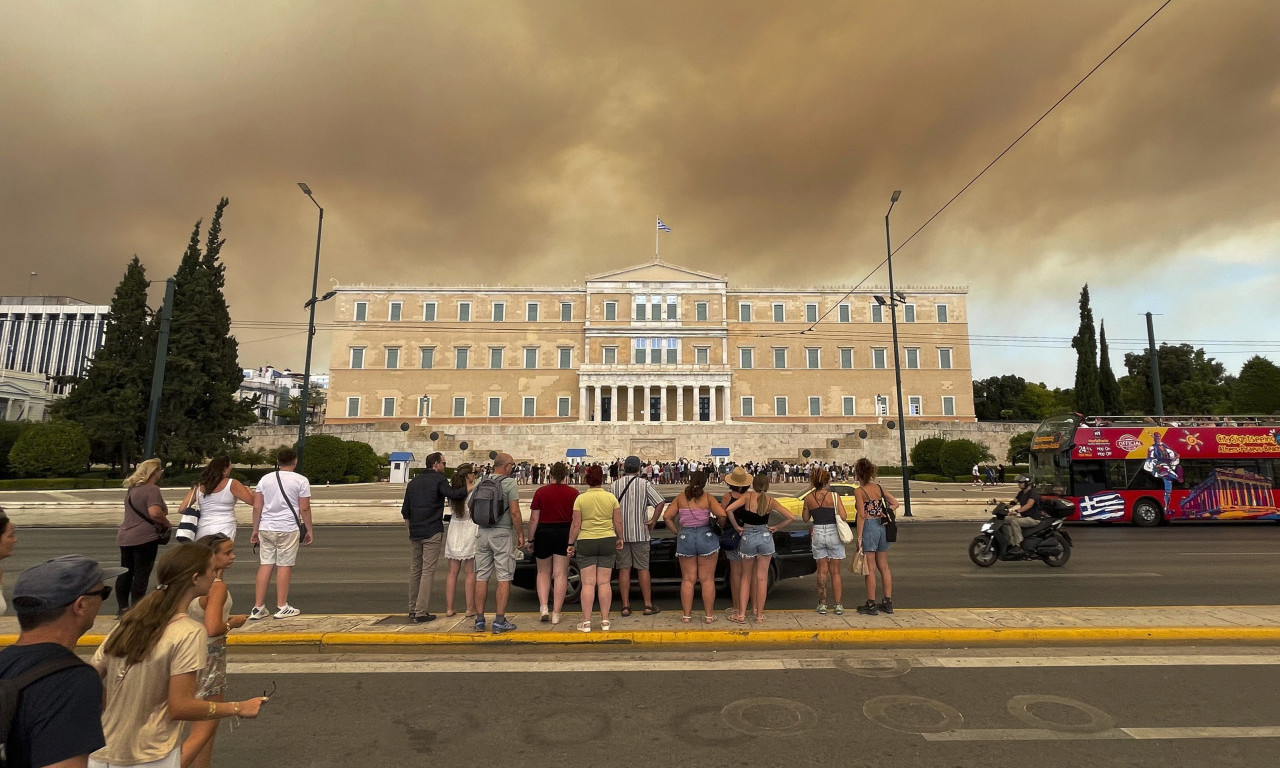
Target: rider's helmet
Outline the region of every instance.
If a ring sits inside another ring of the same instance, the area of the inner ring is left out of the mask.
[[[1029,475],[1022,475],[1017,478],[1016,482],[1020,485],[1024,484],[1028,485],[1031,483],[1031,479]]]

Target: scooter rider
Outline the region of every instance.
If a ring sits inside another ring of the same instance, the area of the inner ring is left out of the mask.
[[[1030,476],[1022,475],[1017,480],[1019,489],[1015,502],[1015,507],[1010,510],[1004,522],[1005,533],[1011,547],[1021,547],[1023,540],[1022,529],[1033,527],[1043,519],[1044,514],[1041,508],[1039,492],[1032,487]]]

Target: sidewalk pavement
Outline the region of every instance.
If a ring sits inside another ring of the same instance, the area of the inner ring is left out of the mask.
[[[690,623],[683,623],[678,609],[667,608],[655,616],[612,617],[612,631],[601,631],[598,615],[589,634],[574,630],[581,614],[566,611],[562,624],[541,623],[535,613],[508,614],[519,629],[499,635],[474,631],[473,622],[460,615],[415,625],[402,616],[364,615],[305,615],[285,620],[268,619],[249,623],[229,636],[229,644],[240,650],[324,652],[346,650],[418,651],[517,645],[695,647],[724,649],[755,646],[795,646],[804,645],[893,647],[906,646],[987,646],[1242,643],[1280,643],[1280,605],[1250,606],[1124,607],[993,609],[899,609],[893,615],[862,616],[851,608],[842,616],[805,611],[767,611],[765,623],[732,624],[720,609],[713,624],[705,624],[699,608]],[[116,623],[112,617],[101,617],[80,645],[94,647]],[[0,616],[0,646],[12,643],[18,635],[16,618]]]

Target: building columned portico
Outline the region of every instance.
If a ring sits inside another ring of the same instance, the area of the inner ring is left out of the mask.
[[[642,370],[643,366],[612,366],[586,365],[579,370],[579,423],[632,422],[673,423],[701,422],[728,423],[732,421],[727,404],[732,396],[730,370],[710,371],[698,369],[682,370],[664,370],[661,374]]]

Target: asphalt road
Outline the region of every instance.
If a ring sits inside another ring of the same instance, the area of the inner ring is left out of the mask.
[[[971,565],[965,549],[979,526],[969,523],[904,523],[890,556],[895,582],[895,605],[905,608],[1201,605],[1272,604],[1280,600],[1280,524],[1200,524],[1141,529],[1125,526],[1075,525],[1070,529],[1077,546],[1067,566],[1053,570],[1038,562],[1000,563],[987,570]],[[395,526],[320,526],[316,544],[304,549],[295,572],[290,602],[308,613],[399,613],[407,609],[408,548],[405,529]],[[7,592],[20,570],[54,556],[76,552],[114,563],[119,558],[113,529],[27,529],[21,529],[14,556],[5,562]],[[250,608],[256,560],[248,547],[248,531],[242,526],[237,543],[240,560],[228,576],[238,611]],[[811,609],[815,601],[814,577],[779,581],[767,604],[774,609]],[[514,588],[509,612],[537,612],[537,602],[533,593]],[[862,590],[847,571],[845,605],[858,603]],[[661,589],[655,599],[667,609],[678,606],[677,590]],[[432,611],[443,611],[443,569],[438,572]],[[728,605],[725,596],[716,605]]]
[[[817,653],[795,659],[791,668],[779,668],[778,654],[700,656],[655,654],[599,661],[564,655],[539,660],[508,653],[500,657],[457,658],[443,669],[492,671],[420,671],[432,663],[404,659],[379,663],[367,657],[333,665],[322,659],[310,664],[259,663],[251,674],[237,673],[234,658],[229,693],[234,699],[276,690],[261,718],[219,735],[214,762],[225,765],[322,766],[498,765],[737,766],[821,765],[932,768],[963,766],[1074,768],[1260,767],[1280,764],[1280,722],[1273,695],[1280,682],[1280,656],[1257,666],[1174,656],[1143,661],[1139,667],[1111,657],[1070,666],[1012,668],[1022,657],[971,659],[941,651],[939,657],[864,659]],[[1026,660],[1054,653],[1021,651]]]

